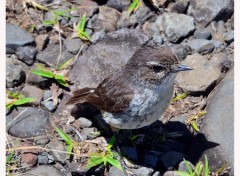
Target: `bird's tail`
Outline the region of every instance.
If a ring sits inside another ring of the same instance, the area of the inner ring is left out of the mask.
[[[86,96],[94,92],[96,90],[93,88],[82,88],[84,89],[80,89],[73,92],[73,96],[66,102],[66,105],[77,104],[77,103],[81,103],[85,102],[85,100]]]

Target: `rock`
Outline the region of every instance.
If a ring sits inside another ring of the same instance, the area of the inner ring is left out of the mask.
[[[194,37],[197,39],[210,39],[211,37],[211,31],[207,28],[201,28],[197,29],[194,33]]]
[[[111,31],[115,31],[117,28],[117,23],[120,17],[120,15],[118,11],[113,9],[105,8],[99,8],[99,11],[97,19],[93,22],[93,25],[94,31],[99,31],[103,29],[107,32]]]
[[[182,160],[185,156],[184,154],[177,152],[173,151],[169,151],[165,153],[159,158],[159,163],[163,168],[167,170],[171,170],[177,166]]]
[[[46,146],[45,145],[51,140],[46,136],[42,136],[38,138],[35,140],[36,145]]]
[[[157,157],[155,153],[154,155],[152,154],[146,154],[144,157],[143,161],[146,165],[151,167],[154,168],[157,166],[158,160],[158,155]]]
[[[48,43],[49,39],[48,34],[39,34],[41,35],[37,35],[35,39],[36,43],[36,47],[38,51],[41,51],[45,49]]]
[[[109,169],[109,176],[125,176],[125,175],[122,170],[120,170],[117,168],[113,166]]]
[[[36,48],[31,46],[26,46],[24,47],[18,47],[16,51],[16,55],[18,58],[20,60],[30,66],[34,63],[37,52]]]
[[[71,39],[72,38],[67,38],[64,42],[65,48],[66,46],[67,51],[75,55],[76,54],[77,54],[79,50],[82,43],[80,39],[79,38]]]
[[[201,93],[203,93],[211,89],[216,83],[219,79],[221,75],[221,72],[219,68],[212,62],[208,61],[208,59],[198,54],[192,54],[194,55],[190,55],[181,63],[187,65],[193,68],[194,70],[187,72],[179,73],[176,78],[176,82],[181,88],[190,93],[196,94]]]
[[[30,170],[26,172],[24,172],[24,175],[37,175],[52,176],[64,176],[64,174],[59,170],[52,166],[46,165],[43,165],[35,167]]]
[[[122,11],[127,10],[131,2],[127,0],[108,0],[106,5],[109,7],[111,7],[120,11]]]
[[[83,13],[87,14],[87,17],[92,17],[94,14],[95,13],[98,11],[98,5],[95,1],[89,0],[82,0],[77,3],[79,3],[79,7],[80,7],[78,10],[78,16],[81,15],[85,14]],[[81,8],[84,6],[86,6],[86,8]],[[95,6],[97,7],[94,7]]]
[[[174,44],[175,45],[171,45],[169,46],[171,50],[175,53],[180,61],[184,60],[187,56],[187,55],[191,53],[191,51],[190,47],[184,45]]]
[[[234,31],[232,31],[234,30],[230,31],[225,34],[225,38],[224,38],[226,43],[230,44],[231,43],[234,41]]]
[[[34,137],[46,134],[48,133],[51,127],[51,124],[49,118],[49,114],[47,113],[43,110],[38,108],[32,107],[17,107],[18,111],[14,110],[9,116],[8,115],[6,120],[7,122],[7,132],[13,136],[21,138],[27,138]],[[15,119],[14,119],[17,115],[19,117]]]
[[[50,152],[54,158],[55,161],[59,161],[60,162],[65,163],[66,161],[69,157],[66,153],[56,152],[54,152],[57,150],[58,151],[67,151],[67,146],[62,143],[64,142],[58,141],[49,141],[51,142],[47,144],[47,147],[51,150],[51,149],[56,150],[55,151],[52,151],[50,151]]]
[[[137,161],[138,160],[138,156],[136,148],[132,147],[129,147],[125,146],[121,148],[122,153],[129,159],[132,160]]]
[[[163,176],[179,176],[179,173],[178,175],[176,171],[168,171],[164,173]]]
[[[154,171],[153,169],[145,167],[141,167],[137,169],[133,169],[134,173],[136,173],[136,175],[151,176]]]
[[[36,57],[39,62],[42,62],[47,64],[48,65],[52,65],[56,66],[56,65],[58,61],[58,57],[60,53],[60,46],[58,45],[52,45],[50,46],[49,46],[44,50],[38,53]],[[73,57],[74,55],[68,52],[67,50],[63,49],[62,54],[59,60],[59,65],[63,64],[65,61]]]
[[[195,167],[191,162],[190,162],[186,160],[187,161],[182,161],[180,162],[178,167],[178,171],[187,172],[188,172],[188,169],[185,162],[187,162],[190,166],[192,169],[193,171]]]
[[[81,117],[74,122],[79,125],[76,126],[79,126],[81,128],[88,128],[92,126],[92,122],[88,119],[83,117]]]
[[[215,47],[214,44],[210,43],[208,44],[207,44],[203,46],[198,49],[198,53],[202,54],[202,55],[210,53],[213,51]]]
[[[154,35],[153,40],[154,43],[158,45],[159,45],[163,44],[163,40],[161,36],[159,35]]]
[[[6,84],[7,88],[14,88],[14,87],[19,85],[23,83],[25,79],[25,73],[19,66],[11,64],[7,64],[6,67]]]
[[[157,171],[151,176],[161,176],[161,173],[158,171]]]
[[[53,94],[51,90],[45,90],[44,93],[43,98],[44,102],[46,100],[50,100],[48,99],[52,98]]]
[[[38,88],[34,86],[29,85],[25,85],[23,89],[21,90],[22,94],[26,97],[33,98],[36,100],[30,104],[32,104],[37,106],[40,105],[41,101],[43,97],[43,90]]]
[[[94,45],[91,45],[88,50],[85,51],[76,61],[73,66],[73,68],[70,72],[69,76],[70,80],[74,80],[74,85],[71,88],[73,92],[76,88],[91,87],[96,87],[101,81],[114,72],[122,66],[126,64],[129,59],[138,48],[147,41],[149,40],[149,37],[144,31],[140,30],[121,29],[117,31],[107,34],[104,39]]]
[[[91,42],[95,44],[96,42],[103,39],[105,35],[105,31],[103,30],[99,31],[98,31],[94,33],[91,37]]]
[[[70,16],[69,12],[65,12],[64,15],[66,16],[63,16],[57,15],[57,20],[59,21],[60,25],[66,25],[68,23],[69,19],[68,15],[69,16]],[[49,11],[49,12],[44,13],[43,21],[54,21],[55,15],[54,13]],[[70,10],[68,9],[59,7],[58,10],[59,12],[63,12],[67,10]],[[50,25],[46,24],[47,28],[48,27],[53,25]]]
[[[184,0],[170,4],[170,8],[169,6],[170,9],[170,12],[181,13],[185,13],[188,7],[189,1],[190,0]]]
[[[210,166],[213,171],[219,169],[223,164],[227,167],[229,166],[233,168],[234,166],[234,122],[234,93],[233,95],[234,89],[234,71],[232,68],[218,85],[214,91],[210,100],[207,107],[207,113],[204,119],[202,126],[202,131],[205,135],[208,141],[214,142],[218,144],[216,147],[206,150],[202,155],[201,160],[204,161],[203,154],[207,154]],[[233,169],[231,169],[230,175],[233,175]]]
[[[234,4],[233,0],[216,0],[213,2],[214,1],[204,0],[200,1],[196,0],[191,0],[190,3],[188,10],[188,14],[194,17],[195,21],[201,26],[205,26],[209,24],[210,22],[214,20],[217,21],[222,20],[226,21],[229,17],[230,18],[233,13],[234,9]]]
[[[157,23],[161,31],[163,31],[170,42],[175,43],[179,41],[181,39],[185,37],[190,33],[195,30],[194,20],[193,17],[182,14],[170,13],[164,13],[163,15],[158,17],[155,23]],[[176,25],[177,23],[177,27]]]
[[[83,131],[79,134],[81,134],[83,139],[93,139],[97,137],[93,134],[98,131],[97,130],[97,129],[93,127],[91,128],[83,128]]]
[[[22,154],[21,159],[21,163],[22,161],[23,165],[30,166],[35,166],[37,163],[38,155],[33,153],[32,151],[30,152],[24,152],[24,154]]]
[[[47,152],[43,152],[39,154],[38,155],[38,164],[48,164],[48,153]]]
[[[18,26],[14,24],[8,23],[6,25],[6,47],[8,47],[15,51],[18,47],[25,46],[30,46],[34,45],[35,42],[34,39],[31,34],[26,31]]]
[[[51,112],[54,112],[56,110],[57,106],[58,105],[54,105],[53,101],[42,101],[41,104],[47,109]]]
[[[225,24],[222,20],[221,21],[217,21],[219,22],[214,21],[209,24],[208,28],[212,30],[212,33],[211,31],[213,39],[218,40],[223,42],[224,40],[224,35],[226,31]]]
[[[189,40],[187,43],[188,46],[191,47],[192,50],[196,50],[197,51],[202,47],[211,43],[209,40],[203,39],[191,39],[193,40]]]

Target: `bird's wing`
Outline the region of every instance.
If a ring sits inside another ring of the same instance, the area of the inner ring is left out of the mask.
[[[87,102],[93,105],[102,110],[109,112],[120,112],[125,110],[128,106],[133,97],[133,89],[130,88],[126,81],[120,80],[122,79],[117,79],[112,77],[108,77],[94,90],[89,88],[85,88],[74,92],[73,97],[69,100],[67,104],[74,104],[78,103]]]

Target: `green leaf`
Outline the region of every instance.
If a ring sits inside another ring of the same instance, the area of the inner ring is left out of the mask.
[[[73,144],[71,144],[67,146],[67,151],[69,157],[73,149]]]
[[[116,137],[114,136],[112,136],[106,148],[109,149],[111,149],[116,141]]]
[[[55,21],[51,20],[43,20],[42,23],[43,25],[47,26],[51,25],[55,25]]]
[[[33,98],[20,98],[22,99],[17,99],[14,103],[14,105],[21,105],[35,101],[35,99]]]
[[[191,125],[195,131],[199,132],[200,131],[195,121],[191,121]]]
[[[172,101],[175,101],[186,98],[188,94],[186,93],[182,93],[180,94],[178,94],[174,99],[173,97]]]
[[[133,0],[133,1],[130,5],[128,9],[128,13],[131,14],[133,10],[138,8],[140,2],[138,1],[140,0]]]
[[[69,87],[69,85],[65,79],[66,78],[62,75],[55,75],[55,78],[58,83],[66,87]]]
[[[74,57],[71,58],[67,60],[62,64],[58,67],[58,70],[60,70],[68,68],[71,64],[74,59]]]
[[[80,21],[79,28],[80,31],[83,32],[85,27],[86,19],[86,14],[83,14]]]
[[[192,176],[186,172],[180,171],[176,171],[176,173],[180,176]]]
[[[108,160],[106,161],[120,170],[122,170],[122,168],[121,163],[117,160],[113,158],[107,157],[106,159]]]
[[[9,154],[11,155],[8,155],[6,159],[6,163],[9,164],[13,157],[14,153],[14,151],[13,151]]]
[[[90,36],[84,31],[83,32],[82,30],[81,35],[85,37],[85,41],[87,38],[87,40],[91,40]]]
[[[34,74],[44,77],[49,78],[54,78],[54,73],[52,71],[44,70],[32,70],[31,73]]]
[[[102,162],[103,164],[103,158],[100,156],[91,156],[91,158],[89,158],[87,166],[90,168],[101,164]]]
[[[188,162],[184,159],[184,162],[187,168],[190,175],[192,176],[193,175],[193,171],[191,167]]]
[[[14,102],[7,104],[6,107],[7,109],[11,109],[12,107],[13,105],[14,107]]]
[[[198,162],[194,170],[194,174],[195,176],[195,172],[197,176],[200,176],[201,172],[202,172],[203,166],[201,162]]]
[[[208,176],[210,171],[210,169],[208,163],[208,159],[206,155],[204,155],[205,160],[204,165],[204,176]]]
[[[73,141],[70,136],[65,133],[60,129],[56,127],[56,130],[60,136],[66,143],[68,145],[73,145]]]

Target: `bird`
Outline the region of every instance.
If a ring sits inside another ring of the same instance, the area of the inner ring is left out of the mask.
[[[67,101],[67,105],[82,103],[87,102],[99,109],[101,111],[103,119],[114,129],[136,129],[151,125],[151,124],[159,119],[166,109],[172,100],[174,89],[174,81],[177,74],[182,71],[192,70],[193,69],[185,65],[181,65],[176,55],[169,47],[162,45],[151,45],[147,44],[140,47],[131,57],[126,64],[110,75],[105,79],[95,88],[90,88],[88,87],[77,90],[73,92],[73,96]]]

